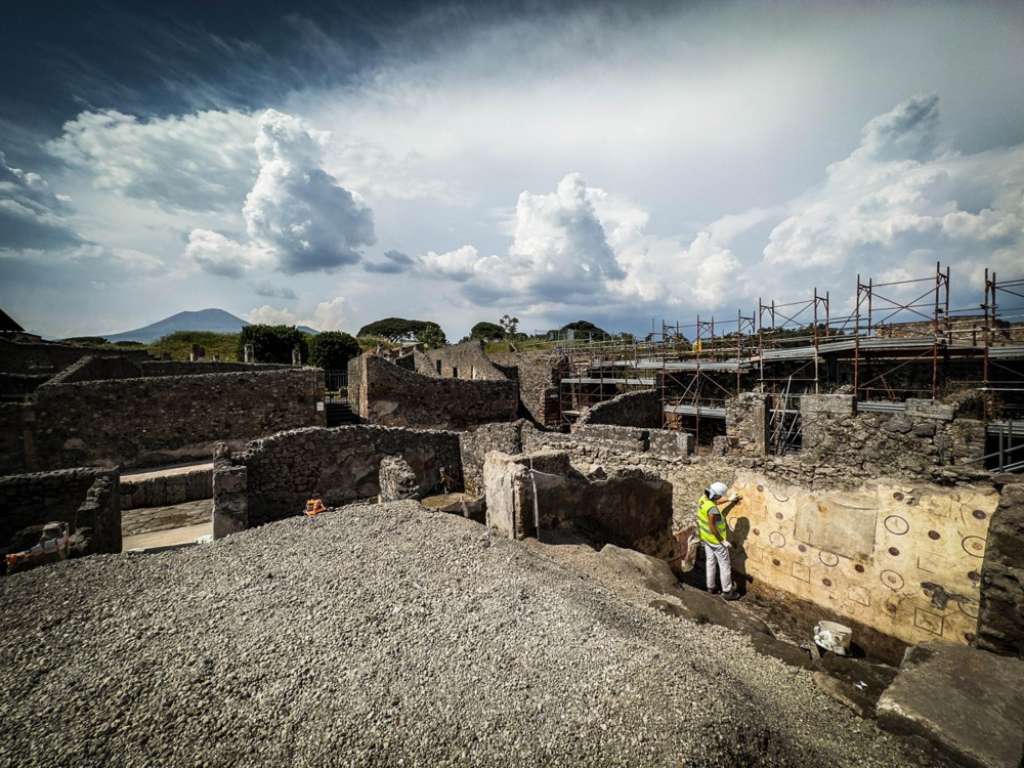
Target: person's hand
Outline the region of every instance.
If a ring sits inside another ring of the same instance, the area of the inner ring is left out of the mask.
[[[732,548],[732,545],[730,541],[724,541],[723,544],[726,548]]]
[[[727,498],[728,503],[735,503],[739,501],[742,497],[735,493],[733,493]]]

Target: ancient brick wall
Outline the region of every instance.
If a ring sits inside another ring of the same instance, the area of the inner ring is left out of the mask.
[[[998,506],[992,516],[981,574],[981,601],[976,646],[993,652],[1024,657],[1024,482],[1013,482],[1003,487]]]
[[[565,361],[554,360],[551,354],[546,352],[526,353],[513,353],[495,353],[490,355],[496,364],[506,369],[516,368],[515,378],[519,383],[519,397],[524,409],[537,424],[556,428],[562,422],[559,410],[559,385],[563,375],[567,375]]]
[[[756,392],[745,392],[726,401],[726,434],[731,449],[745,455],[762,456],[766,453],[767,437],[767,423],[768,395]]]
[[[890,413],[856,412],[853,397],[848,395],[803,395],[800,402],[803,438],[801,461],[806,464],[824,464],[841,470],[851,478],[877,477],[885,475],[940,479],[944,474],[956,477],[956,473],[945,472],[946,468],[960,467],[981,469],[980,457],[984,456],[985,424],[977,419],[954,418],[954,407],[926,400],[907,400],[904,411]]]
[[[357,500],[376,497],[380,493],[378,468],[384,456],[401,456],[415,472],[423,494],[442,489],[457,490],[462,488],[461,463],[458,432],[393,428],[368,425],[354,425],[330,429],[311,428],[286,431],[248,443],[244,451],[232,456],[230,468],[245,467],[248,527],[301,513],[308,498],[319,497],[329,507]],[[229,467],[217,465],[214,472],[215,518],[217,513],[219,476]]]
[[[0,477],[0,546],[5,546],[17,531],[29,526],[61,521],[69,524],[71,528],[91,528],[89,552],[117,553],[121,551],[121,521],[118,489],[119,471],[115,469],[77,468],[48,472],[14,475]]]
[[[0,339],[0,371],[19,373],[46,373],[55,374],[87,355],[110,355],[114,350],[119,355],[139,361],[151,358],[146,350],[122,348],[78,346],[45,342],[16,342]]]
[[[29,374],[0,372],[0,399],[16,400],[30,394],[49,379],[49,374]]]
[[[643,428],[658,429],[662,428],[662,410],[661,391],[654,389],[625,393],[589,407],[583,411],[575,423],[578,426],[594,424],[614,425]]]
[[[0,471],[35,470],[88,465],[143,466],[181,460],[209,458],[217,440],[242,441],[292,427],[325,424],[324,413],[316,407],[323,397],[322,370],[307,368],[270,371],[96,381],[40,386],[32,403],[18,406],[22,436],[20,457],[7,450]]]
[[[141,376],[148,377],[176,376],[218,373],[263,371],[268,370],[283,370],[292,367],[285,364],[263,363],[252,363],[204,360],[195,362],[154,360],[141,362]]]
[[[91,354],[82,357],[49,380],[49,384],[64,384],[77,382],[137,378],[142,376],[142,368],[137,362],[122,356],[103,356]]]
[[[195,500],[208,499],[212,498],[212,469],[209,465],[185,472],[145,477],[135,479],[122,477],[120,483],[121,509],[126,510],[139,508],[167,506]]]
[[[391,426],[450,429],[465,429],[479,424],[515,420],[518,401],[518,387],[516,382],[505,379],[492,381],[426,377],[404,369],[377,356],[365,354],[349,363],[349,398],[359,416],[370,423]]]
[[[483,343],[479,341],[469,341],[458,344],[422,352],[423,364],[417,364],[416,369],[419,373],[464,379],[502,381],[509,377],[496,367],[484,352]]]
[[[482,496],[484,492],[483,481],[483,469],[487,453],[494,450],[509,454],[516,454],[522,452],[522,430],[525,422],[521,420],[513,422],[502,422],[482,425],[460,433],[460,452],[465,492],[473,496]]]

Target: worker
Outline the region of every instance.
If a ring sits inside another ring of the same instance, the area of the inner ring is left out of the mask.
[[[724,517],[717,504],[727,491],[727,486],[721,482],[714,482],[705,491],[698,503],[697,513],[699,536],[703,544],[706,561],[706,581],[708,591],[713,594],[722,593],[724,599],[732,601],[740,598],[732,583],[730,553],[732,545],[728,537],[728,529]],[[716,586],[716,574],[720,570],[721,590]],[[731,506],[739,499],[734,493],[728,500]]]

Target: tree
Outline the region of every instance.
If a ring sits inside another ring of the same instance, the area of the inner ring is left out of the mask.
[[[325,331],[313,337],[310,347],[310,363],[326,370],[345,370],[349,361],[359,355],[361,350],[357,339],[347,333],[338,331]]]
[[[610,338],[609,334],[599,327],[588,321],[580,320],[565,324],[560,330],[564,332],[570,330],[574,331],[575,337],[581,339],[602,340]]]
[[[482,321],[473,326],[470,333],[470,339],[487,341],[505,338],[506,332],[504,328],[496,324],[490,322]]]
[[[303,361],[308,360],[308,346],[305,335],[293,326],[256,324],[243,327],[238,339],[237,354],[239,360],[244,360],[244,349],[247,344],[252,344],[254,348],[255,362],[292,363],[292,350],[299,345]]]
[[[507,314],[505,314],[500,318],[499,323],[508,336],[512,337],[516,336],[519,319],[517,317],[513,317]]]
[[[411,340],[428,324],[423,321],[402,319],[404,318],[389,317],[373,322],[360,328],[357,335],[361,337],[366,336],[376,336],[386,338],[393,341]]]
[[[446,336],[440,326],[433,322],[426,322],[416,334],[416,341],[431,349],[445,346],[447,342]]]

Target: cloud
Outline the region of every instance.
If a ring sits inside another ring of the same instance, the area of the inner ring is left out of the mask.
[[[306,325],[319,331],[336,330],[341,330],[347,319],[346,298],[338,296],[332,299],[321,302],[316,305],[311,314],[306,316],[286,309],[265,305],[252,309],[245,318],[251,323],[260,324]]]
[[[61,136],[45,144],[48,152],[90,176],[96,188],[139,200],[152,202],[171,211],[222,211],[236,208],[252,184],[259,167],[254,144],[258,121],[253,115],[236,111],[202,111],[191,114],[145,120],[113,110],[83,112],[64,125]]]
[[[1024,145],[970,154],[943,147],[936,141],[939,125],[939,103],[936,96],[914,97],[866,123],[860,144],[848,157],[827,167],[825,184],[789,202],[786,216],[771,231],[763,251],[764,267],[818,275],[831,279],[854,268],[871,275],[900,264],[914,272],[925,270],[937,260],[955,264],[959,270],[969,274],[985,263],[1007,262],[1024,247]]]
[[[51,192],[47,183],[39,174],[8,166],[4,153],[0,151],[0,249],[11,249],[52,250],[66,248],[82,244],[83,240],[63,218],[71,209],[68,198]]]
[[[233,278],[240,278],[249,270],[253,269],[270,261],[270,255],[255,244],[238,242],[220,233],[204,229],[194,229],[189,234],[184,256],[210,274]]]
[[[395,274],[405,272],[412,268],[415,264],[414,259],[406,254],[395,250],[389,250],[383,254],[385,261],[381,262],[364,262],[364,269],[369,272],[384,274]]]
[[[264,280],[257,283],[253,286],[253,290],[257,295],[269,298],[278,298],[288,300],[296,300],[297,296],[293,290],[285,285],[280,287],[272,285],[268,280]]]
[[[192,231],[186,254],[206,270],[223,276],[240,277],[249,269],[264,262],[287,274],[336,269],[361,260],[360,247],[376,242],[372,212],[357,195],[341,186],[321,166],[322,149],[328,134],[310,128],[298,118],[270,109],[259,117],[255,146],[260,165],[259,172],[242,208],[249,240],[245,244],[202,229]]]
[[[419,259],[418,268],[422,273],[463,282],[466,294],[481,304],[501,297],[527,303],[550,301],[582,303],[605,293],[608,283],[626,277],[617,260],[598,212],[598,206],[604,206],[607,221],[617,239],[622,238],[620,228],[636,227],[643,217],[615,216],[604,190],[588,187],[580,174],[572,173],[562,178],[553,193],[535,194],[525,191],[520,194],[516,206],[512,241],[507,254],[482,257],[474,246],[468,245],[442,253],[431,251]]]

